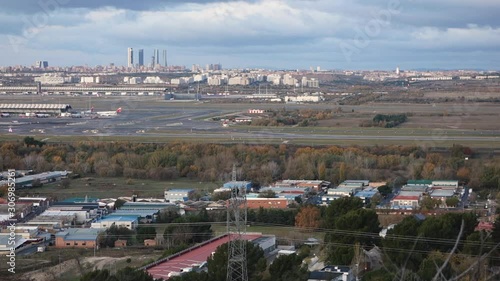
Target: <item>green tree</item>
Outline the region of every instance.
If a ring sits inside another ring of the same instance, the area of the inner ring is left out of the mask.
[[[392,193],[392,188],[390,186],[386,185],[383,185],[377,188],[377,189],[381,195],[385,198],[388,195]]]
[[[132,244],[134,239],[133,238],[135,233],[134,231],[122,226],[117,227],[117,226],[113,224],[113,225],[104,232],[100,233],[98,237],[98,242],[101,248],[102,247],[114,247],[114,244],[116,240],[127,240],[128,245]]]
[[[398,224],[392,229],[388,230],[386,236],[382,241],[383,249],[391,263],[397,268],[404,268],[417,271],[424,257],[422,253],[418,250],[421,239],[417,236],[418,230],[422,222],[418,220],[413,216],[410,216],[403,219],[403,221]]]
[[[266,190],[264,191],[259,193],[258,197],[261,198],[276,198],[276,193],[274,191],[270,190]]]
[[[446,199],[446,205],[449,207],[457,207],[459,202],[461,201],[456,197],[451,197]]]
[[[335,224],[335,220],[339,217],[351,211],[361,209],[364,205],[362,200],[357,197],[345,197],[335,200],[327,207],[325,215],[325,228],[334,228]]]
[[[155,227],[147,226],[139,226],[136,230],[136,239],[138,243],[143,244],[145,239],[155,239],[156,237],[156,231]]]
[[[266,262],[263,250],[258,246],[250,242],[246,242],[247,264],[248,279],[253,281],[262,280],[262,274],[266,269]],[[208,273],[210,280],[225,281],[227,272],[228,252],[228,245],[227,243],[218,247],[214,254],[207,260]]]
[[[438,252],[433,252],[426,258],[422,262],[419,269],[418,274],[423,280],[432,280],[438,271],[439,268],[441,268],[445,261],[446,257],[442,253]],[[443,280],[440,278],[444,276],[444,280],[450,280],[452,273],[451,265],[448,263],[443,269],[438,276],[440,276],[439,280]]]
[[[117,209],[121,208],[126,202],[125,200],[121,199],[117,199],[114,204],[114,208]]]
[[[270,279],[268,280],[277,281],[302,280],[307,280],[308,275],[307,268],[305,265],[303,267],[302,263],[303,257],[299,256],[295,254],[285,255],[276,258],[269,267]]]
[[[374,210],[363,209],[351,210],[346,214],[342,215],[335,219],[334,231],[330,232],[325,235],[325,241],[329,243],[327,254],[327,259],[329,263],[343,265],[350,264],[354,256],[354,249],[352,245],[359,243],[362,245],[373,245],[377,240],[378,234],[381,229],[379,225],[378,217]]]

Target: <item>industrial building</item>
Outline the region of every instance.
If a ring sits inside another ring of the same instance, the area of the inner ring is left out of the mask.
[[[109,228],[114,225],[117,227],[123,227],[127,228],[131,230],[135,230],[136,229],[138,225],[138,221],[137,217],[133,216],[110,216],[103,218],[91,224],[91,228],[105,228],[105,229]]]
[[[166,203],[167,202],[183,202],[188,201],[190,196],[194,193],[194,189],[173,189],[169,190],[165,190],[164,195]]]
[[[58,248],[93,248],[97,246],[97,239],[100,232],[104,231],[103,229],[87,228],[70,228],[55,234],[55,247]]]
[[[5,113],[21,114],[32,113],[44,113],[56,115],[67,112],[70,112],[72,109],[71,105],[67,104],[0,104],[0,112]]]

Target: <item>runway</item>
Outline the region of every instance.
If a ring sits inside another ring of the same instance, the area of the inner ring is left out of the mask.
[[[487,145],[498,146],[500,142],[500,130],[465,130],[455,129],[437,130],[433,129],[367,128],[358,127],[346,128],[311,127],[258,127],[238,125],[223,127],[220,121],[213,121],[212,117],[238,112],[244,112],[251,108],[272,108],[273,105],[237,104],[169,103],[162,101],[127,101],[122,103],[115,101],[106,100],[98,104],[101,111],[120,106],[124,108],[123,112],[115,117],[92,119],[87,117],[81,118],[59,117],[40,118],[13,116],[0,119],[0,131],[2,135],[21,136],[36,136],[43,139],[58,136],[81,136],[83,140],[90,140],[102,137],[129,137],[141,138],[147,141],[151,138],[167,138],[180,140],[184,139],[188,140],[197,139],[231,142],[286,143],[307,143],[314,141],[327,144],[331,141],[336,143],[354,141],[383,145],[390,142],[392,144],[399,142],[412,143],[428,143],[436,145],[446,142],[469,143],[480,142]],[[369,111],[388,111],[394,107],[390,105],[352,107],[352,110],[370,115]],[[290,108],[306,108],[311,105],[294,105]],[[315,105],[315,109],[329,107],[325,105]],[[434,107],[426,106],[419,109],[425,111]],[[496,110],[496,107],[487,107],[486,110]],[[281,104],[273,107],[281,106],[285,105]]]

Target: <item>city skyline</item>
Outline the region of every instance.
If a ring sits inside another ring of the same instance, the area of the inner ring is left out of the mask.
[[[394,0],[388,1],[305,1],[295,0],[241,1],[151,1],[144,3],[121,3],[124,1],[88,1],[84,2],[54,0],[55,5],[45,7],[35,0],[29,0],[22,3],[8,2],[0,14],[0,66],[15,65],[31,65],[42,57],[54,66],[85,65],[106,65],[110,63],[127,66],[128,62],[122,51],[133,45],[136,50],[164,49],[168,45],[168,64],[189,66],[217,61],[230,68],[271,68],[304,69],[318,65],[325,69],[372,69],[391,70],[398,66],[402,69],[473,69],[496,70],[500,64],[500,22],[495,13],[500,7],[500,2],[491,0],[471,1],[443,1],[436,3],[429,0],[411,1]],[[159,52],[155,63],[161,58]],[[162,57],[161,64],[166,64]]]

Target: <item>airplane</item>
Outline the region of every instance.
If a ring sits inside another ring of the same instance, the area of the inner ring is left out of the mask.
[[[2,118],[6,117],[10,117],[10,114],[8,113],[1,113],[1,115],[0,115]]]
[[[119,108],[115,111],[106,111],[96,112],[96,114],[100,117],[108,117],[117,116],[120,112],[121,114],[122,109],[121,107]]]

